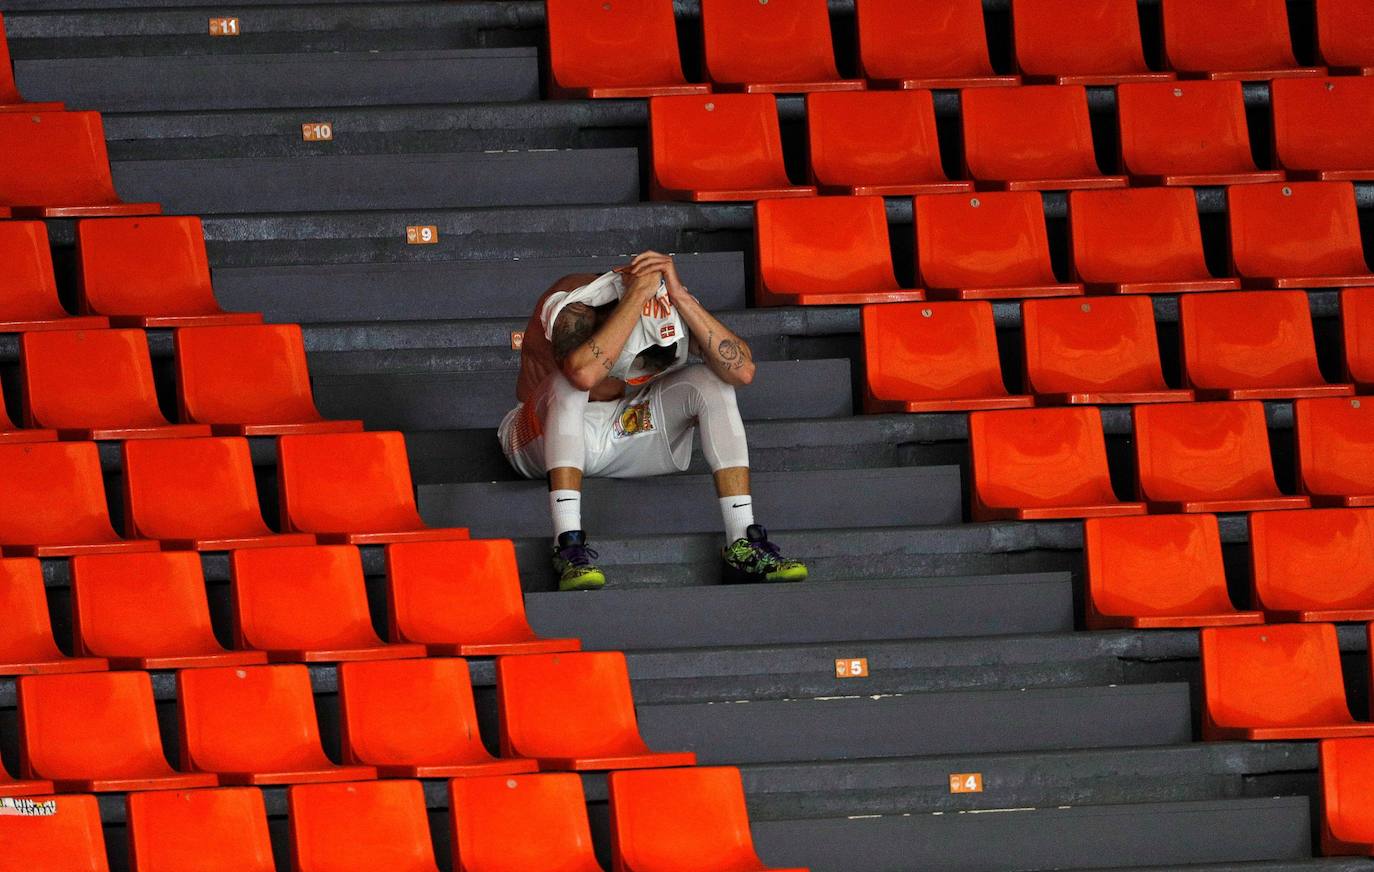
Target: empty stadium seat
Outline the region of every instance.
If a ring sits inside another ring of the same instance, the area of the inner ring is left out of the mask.
[[[792,200],[762,200],[755,205],[755,226],[757,263],[755,301],[759,305],[859,305],[867,303],[896,302],[924,299],[921,290],[901,288],[895,277],[884,200],[879,196],[860,197],[822,197]]]
[[[1144,514],[1144,503],[1119,501],[1111,485],[1100,413],[1096,407],[977,412],[969,416],[972,481],[971,494],[972,516],[975,521],[1003,519],[1034,520]]]
[[[695,765],[695,754],[651,751],[640,737],[625,657],[621,652],[588,652],[505,657],[496,660],[497,689],[502,757],[538,758],[541,768],[578,771],[686,766]]]
[[[941,162],[933,99],[929,91],[826,92],[806,95],[811,181],[825,193],[834,194],[900,196],[973,190],[971,181],[949,181]]]
[[[1239,289],[1239,279],[1213,277],[1206,263],[1196,200],[1192,189],[1136,188],[1131,189],[1069,192],[1070,259],[1075,277],[1095,293],[1156,294]]]
[[[7,38],[3,15],[0,15],[0,112],[62,112],[65,106],[59,102],[29,102],[24,100],[15,83],[13,76],[13,68]]]
[[[0,445],[0,481],[4,481],[5,497],[0,500],[0,546],[8,556],[60,557],[86,553],[104,553],[158,550],[158,543],[144,540],[124,540],[115,534],[109,518],[98,448],[92,442]]]
[[[41,221],[0,221],[0,261],[7,267],[0,275],[0,333],[11,333],[56,330],[102,328],[108,326],[108,318],[96,316],[71,316],[59,302],[46,227]]]
[[[1348,396],[1355,391],[1350,384],[1327,384],[1319,369],[1308,297],[1303,291],[1259,291],[1186,295],[1180,298],[1179,326],[1184,380],[1203,399],[1287,399]]]
[[[390,640],[423,644],[431,656],[490,656],[577,651],[581,647],[578,639],[541,637],[533,632],[526,618],[514,544],[505,539],[406,543],[385,546]]]
[[[356,547],[341,545],[238,550],[230,554],[230,573],[235,612],[236,647],[267,651],[272,662],[327,662],[424,657],[426,648],[420,644],[386,643],[378,637],[371,620],[360,553]]]
[[[7,872],[21,872],[40,869],[46,872],[109,872],[100,812],[96,797],[85,795],[54,797],[42,797],[41,801],[55,803],[55,814],[39,816],[0,815],[0,843],[5,846],[0,856],[0,868]]]
[[[228,785],[263,785],[365,780],[375,778],[376,770],[368,766],[334,764],[325,756],[321,743],[309,672],[304,665],[286,665],[183,670],[177,673],[177,694],[180,729],[180,753],[183,767],[192,771],[217,773],[220,783]]]
[[[1330,181],[1343,180],[1374,181],[1374,78],[1341,77],[1326,79],[1285,79],[1271,83],[1274,159],[1290,178]]]
[[[1232,512],[1303,508],[1310,504],[1306,496],[1285,496],[1277,486],[1270,453],[1264,406],[1258,401],[1224,403],[1186,403],[1138,406],[1133,411],[1139,495],[1155,512]]]
[[[709,85],[688,83],[683,73],[673,7],[670,2],[606,2],[602,0],[548,0],[545,6],[548,42],[548,96],[556,98],[640,98],[659,95],[709,93]]]
[[[455,872],[509,872],[514,869],[531,870],[559,869],[563,872],[602,872],[594,854],[582,782],[578,775],[571,773],[456,779],[450,782],[450,806]]]
[[[792,184],[785,169],[775,97],[768,94],[718,94],[699,97],[656,97],[649,100],[651,161],[650,192],[653,199],[704,202],[750,200],[777,197],[808,197],[817,193],[815,187]]]
[[[1053,190],[1126,187],[1126,176],[1103,174],[1097,162],[1089,119],[1086,89],[1080,85],[1028,86],[1012,90],[997,88],[974,89],[961,94],[965,171],[980,189],[1011,190]]]
[[[1374,402],[1370,399],[1331,399],[1300,401],[1294,405],[1294,418],[1299,486],[1302,492],[1311,496],[1314,505],[1337,506],[1374,506]]]
[[[1320,67],[1299,68],[1293,52],[1285,0],[1161,0],[1165,59],[1169,68],[1186,77],[1256,81],[1295,76],[1320,75],[1325,71]]]
[[[33,779],[17,779],[10,775],[1,760],[0,763],[0,798],[35,797],[53,793],[54,786],[50,781]]]
[[[162,553],[99,555],[72,558],[70,566],[76,652],[106,658],[114,668],[144,670],[265,664],[268,656],[261,651],[226,651],[214,636],[200,558],[193,553]]]
[[[233,313],[222,310],[214,297],[201,222],[197,217],[177,217],[84,221],[76,223],[78,289],[83,312],[109,316],[114,325],[161,328],[262,323],[261,313]]]
[[[683,769],[613,772],[608,777],[612,848],[616,869],[622,872],[674,872],[685,868],[727,869],[733,872],[807,872],[806,868],[779,869],[765,865],[755,852],[740,772],[734,767],[696,767]]]
[[[370,433],[284,436],[278,442],[278,481],[283,531],[315,533],[322,543],[381,544],[393,542],[468,539],[468,531],[463,528],[428,528],[417,511],[404,438],[400,432],[374,432]]]
[[[293,872],[337,872],[344,869],[372,869],[393,872],[437,872],[423,788],[418,781],[387,781],[362,783],[294,786],[287,793]]]
[[[31,674],[100,671],[107,669],[106,660],[94,657],[65,657],[55,644],[40,562],[33,559],[9,558],[0,560],[0,613],[6,617],[0,625],[0,676]],[[0,796],[6,795],[4,775],[0,775]]]
[[[1362,0],[1315,0],[1317,47],[1320,58],[1334,72],[1374,75],[1374,8]]]
[[[1374,509],[1319,509],[1256,513],[1249,518],[1252,602],[1273,622],[1374,621]]]
[[[996,74],[990,62],[981,0],[856,0],[855,8],[858,36],[860,70],[873,87],[910,89],[959,88],[1018,85],[1020,76]]]
[[[275,872],[266,811],[261,792],[255,788],[226,788],[211,790],[141,792],[129,795],[126,808],[131,872],[182,872],[191,868],[204,872]]]
[[[916,197],[914,208],[918,282],[932,298],[977,299],[1016,298],[1076,295],[1083,293],[1082,284],[1059,282],[1052,267],[1041,195],[1033,190]]]
[[[1228,190],[1228,211],[1233,269],[1247,287],[1310,288],[1374,285],[1374,278],[1364,258],[1354,188],[1351,182],[1296,182],[1238,186]]]
[[[1145,62],[1136,0],[1107,0],[1094,4],[1067,4],[1059,0],[1013,0],[1012,15],[1014,52],[1021,73],[1029,81],[1058,84],[1107,85],[1129,82],[1174,79],[1174,73],[1152,71]]]
[[[781,93],[827,90],[862,90],[866,83],[861,79],[841,80],[836,68],[827,1],[823,0],[794,0],[788,3],[761,4],[756,0],[702,0],[703,68],[714,86],[723,90]]]
[[[482,743],[467,663],[458,657],[342,664],[338,673],[342,757],[345,762],[375,766],[381,778],[437,778],[513,774],[538,771],[537,760],[493,758]]]
[[[1028,407],[1034,404],[1031,397],[1009,395],[1001,371],[992,306],[984,301],[961,303],[882,304],[862,307],[865,377],[864,408],[866,412],[935,412]]]
[[[1021,305],[1027,387],[1041,404],[1126,404],[1191,401],[1195,396],[1191,390],[1170,389],[1163,377],[1152,302],[1145,297],[1032,300]]]
[[[314,402],[301,327],[296,324],[214,327],[182,328],[174,332],[179,408],[182,421],[211,425],[216,435],[251,436],[353,432],[364,429],[360,420],[327,420],[320,415]]]
[[[1341,290],[1339,295],[1345,371],[1345,378],[1355,384],[1360,393],[1374,392],[1374,291],[1355,289]]]
[[[1207,628],[1200,631],[1203,693],[1202,733],[1205,740],[1303,740],[1351,736],[1374,736],[1374,724],[1354,721],[1347,704],[1336,631],[1333,624],[1278,624],[1252,627]]]
[[[55,428],[63,439],[94,440],[153,439],[171,437],[210,436],[209,426],[196,424],[170,424],[159,408],[146,335],[142,330],[76,330],[27,333],[20,338],[24,418],[29,426]]]
[[[162,209],[157,203],[124,203],[114,190],[100,114],[96,112],[0,112],[0,152],[7,156],[0,166],[0,205],[8,206],[16,218],[68,218],[158,214]]]
[[[1130,628],[1169,628],[1263,624],[1265,615],[1258,611],[1238,611],[1228,593],[1217,520],[1212,514],[1115,518],[1093,518],[1084,522],[1084,561],[1086,573],[1086,623],[1089,629]]]
[[[276,534],[267,527],[260,508],[248,440],[240,438],[148,439],[124,443],[123,450],[125,534],[131,537],[161,540],[164,550],[228,551],[246,548],[316,544],[314,535],[304,533]]]
[[[1371,806],[1368,786],[1374,775],[1374,742],[1366,738],[1326,739],[1319,743],[1319,765],[1322,817],[1320,839],[1321,855],[1328,857],[1347,855],[1368,856],[1374,853],[1374,810]]]
[[[1238,81],[1216,82],[1211,81],[1122,85],[1117,92],[1119,140],[1122,169],[1138,184],[1177,186],[1214,186],[1279,181],[1285,178],[1282,171],[1262,171],[1257,168],[1252,154],[1242,86]]]
[[[24,776],[51,780],[61,792],[122,792],[153,789],[184,789],[217,786],[215,774],[175,771],[167,762],[160,737],[150,675],[145,672],[94,672],[81,674],[24,676],[17,680],[21,771]]]

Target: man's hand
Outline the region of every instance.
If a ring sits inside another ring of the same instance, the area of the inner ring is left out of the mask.
[[[671,256],[652,251],[645,251],[633,258],[625,274],[636,279],[647,274],[653,274],[657,284],[657,276],[661,276],[670,297],[676,304],[680,297],[687,293],[677,273],[675,264]]]

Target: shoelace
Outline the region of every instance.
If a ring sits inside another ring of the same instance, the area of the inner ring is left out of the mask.
[[[594,549],[584,546],[571,546],[560,550],[560,556],[570,564],[577,567],[582,567],[591,565],[593,561],[599,558],[599,554]]]
[[[766,564],[770,564],[781,563],[780,550],[775,544],[767,540],[749,543],[750,547],[757,553],[760,560]]]

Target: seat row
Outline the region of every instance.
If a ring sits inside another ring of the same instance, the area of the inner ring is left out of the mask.
[[[1010,394],[1006,388],[992,306],[987,301],[866,305],[862,312],[865,373],[864,407],[866,412],[943,412],[1069,404],[1130,404],[1210,400],[1266,399],[1275,400],[1353,395],[1373,390],[1374,362],[1374,291],[1346,289],[1340,295],[1345,357],[1345,383],[1328,383],[1319,370],[1309,299],[1303,291],[1233,292],[1183,295],[1178,302],[1182,388],[1172,388],[1164,380],[1152,302],[1142,297],[1026,300],[1020,305],[1025,394]]]
[[[973,412],[969,417],[972,478],[971,499],[973,520],[1035,520],[1167,513],[1244,512],[1327,506],[1374,506],[1374,406],[1353,398],[1296,400],[1294,408],[1298,495],[1284,494],[1276,483],[1263,404],[1257,401],[1144,405],[1132,407],[1137,501],[1121,501],[1113,488],[1100,415],[1096,407]]]
[[[399,543],[386,547],[386,643],[378,635],[370,610],[363,568],[357,548],[348,546],[294,546],[232,553],[229,589],[233,615],[233,650],[226,650],[215,636],[200,560],[192,553],[157,552],[75,557],[70,564],[72,657],[64,656],[55,644],[39,561],[26,558],[0,558],[0,600],[8,619],[0,631],[0,676],[132,669],[161,670],[289,662],[345,662],[431,656],[490,656],[574,651],[581,647],[576,639],[539,637],[526,620],[513,546],[508,540]]]
[[[1162,0],[1163,71],[1150,68],[1145,55],[1136,0],[1097,0],[1089,5],[1052,0],[1011,0],[1011,38],[1016,74],[997,74],[990,59],[982,0],[855,0],[859,79],[843,79],[838,73],[826,0],[767,4],[751,0],[701,0],[702,71],[709,84],[690,84],[684,75],[671,0],[608,4],[595,0],[547,0],[550,97],[637,97],[728,90],[775,93],[878,88],[961,88],[1017,84],[1021,81],[1098,84],[1180,77],[1249,80],[1320,75],[1332,71],[1364,73],[1374,68],[1374,13],[1363,0],[1316,0],[1318,66],[1300,66],[1294,54],[1285,0]]]
[[[612,862],[619,872],[673,872],[685,868],[768,872],[754,850],[740,771],[729,767],[613,772],[608,779]],[[555,869],[571,872],[598,872],[582,784],[575,774],[550,774],[456,778],[447,785],[455,872],[532,872]],[[423,787],[416,780],[292,786],[287,792],[291,863],[296,872],[367,868],[411,872],[437,872]],[[253,787],[130,794],[126,801],[131,872],[180,872],[192,868],[234,869],[238,872],[275,872],[267,813],[261,792]],[[42,869],[52,872],[108,872],[100,813],[94,796],[62,796],[33,800],[28,817],[0,817],[0,839],[6,846],[0,872]]]
[[[1320,288],[1374,285],[1374,278],[1365,259],[1354,185],[1349,182],[1293,182],[1235,186],[1227,189],[1231,273],[1235,278],[1214,276],[1207,264],[1195,199],[1191,189],[1137,189],[1069,193],[1070,281],[1060,281],[1054,270],[1041,195],[1034,192],[917,195],[913,208],[917,288],[902,288],[895,275],[885,201],[880,196],[765,199],[755,204],[756,274],[755,301],[761,305],[821,305],[882,303],[925,299],[986,299],[1076,295],[1084,293],[1177,293],[1240,288]]]

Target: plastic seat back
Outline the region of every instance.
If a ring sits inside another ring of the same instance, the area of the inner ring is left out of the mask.
[[[1084,300],[1030,300],[1022,304],[1022,315],[1027,384],[1032,393],[1042,396],[1108,392],[1155,392],[1169,390],[1162,373],[1152,302],[1143,296]]]
[[[0,613],[6,617],[0,627],[0,675],[25,671],[24,664],[34,664],[33,671],[38,671],[36,664],[60,661],[64,657],[54,641],[40,562],[35,559],[11,558],[0,560]]]
[[[969,415],[969,425],[975,495],[975,520],[990,517],[989,509],[1007,507],[1019,508],[1109,504],[1118,502],[1110,480],[1100,413],[1095,407],[1082,408],[979,412]]]
[[[54,209],[73,207],[107,207],[123,205],[115,192],[111,175],[102,121],[99,112],[8,112],[0,113],[0,152],[7,156],[0,164],[0,205]],[[157,207],[149,205],[144,213]]]
[[[292,867],[297,872],[335,872],[339,870],[367,868],[392,872],[437,872],[434,856],[423,789],[419,781],[387,781],[293,786],[288,790],[287,801],[290,824]]]
[[[760,4],[755,0],[702,0],[701,9],[705,71],[713,84],[726,85],[833,82],[839,80],[834,56],[827,0],[797,0],[787,3]]]
[[[1180,340],[1185,381],[1194,388],[1209,390],[1312,387],[1326,385],[1318,367],[1308,296],[1305,292],[1258,291],[1184,295],[1180,299]]]
[[[174,339],[180,411],[184,421],[220,425],[257,425],[319,422],[324,420],[315,406],[301,328],[296,324],[179,328]]]
[[[1336,630],[1333,624],[1277,624],[1253,627],[1211,628],[1201,630],[1202,679],[1206,714],[1219,727],[1285,727],[1324,726],[1352,722],[1344,687]]]
[[[1012,13],[1014,51],[1020,71],[1029,78],[1070,83],[1105,84],[1141,76],[1160,78],[1173,76],[1152,72],[1145,61],[1135,0],[1108,0],[1093,4],[1066,4],[1058,0],[1013,0]]]
[[[892,191],[884,189],[911,188],[922,183],[939,187],[965,183],[949,183],[941,162],[933,98],[928,90],[903,91],[825,92],[809,94],[806,99],[811,177],[814,182],[829,190],[847,193],[915,193],[920,191]]]
[[[41,444],[0,445],[0,481],[4,481],[6,496],[0,502],[0,547],[11,545],[57,545],[118,542],[108,514],[98,448],[91,441]]]
[[[1002,181],[1064,179],[1102,176],[1095,154],[1089,118],[1086,91],[1082,85],[1064,86],[1028,86],[1015,89],[989,88],[973,89],[961,95],[965,161],[968,176],[979,181]]]
[[[1123,84],[1118,89],[1118,119],[1122,167],[1130,175],[1156,181],[1172,181],[1169,177],[1183,177],[1178,181],[1187,184],[1190,176],[1229,175],[1257,172],[1251,149],[1242,86],[1238,80]],[[1201,178],[1197,184],[1218,184],[1227,181]]]
[[[0,260],[6,267],[0,274],[0,321],[37,321],[69,318],[68,314],[59,302],[46,226],[40,221],[2,221],[0,225]]]
[[[914,199],[919,284],[929,288],[947,289],[1058,285],[1051,263],[1041,194],[1031,191],[924,196]]]
[[[1367,854],[1374,843],[1374,815],[1368,785],[1374,777],[1374,740],[1367,738],[1324,739],[1319,745],[1319,768],[1321,784],[1322,826],[1322,855],[1329,856],[1352,854]]]
[[[382,766],[442,766],[491,760],[480,737],[468,665],[462,658],[439,658],[349,663],[339,665],[340,731],[344,762]]]
[[[547,0],[546,12],[549,53],[550,92],[552,96],[621,96],[626,89],[641,95],[662,89],[687,86],[679,53],[676,25],[671,4],[655,2],[606,3],[602,0]]]
[[[228,788],[214,790],[154,791],[129,794],[127,801],[131,872],[181,872],[190,868],[203,872],[275,872],[266,811],[261,792],[255,788]]]
[[[654,97],[650,99],[650,136],[652,159],[652,187],[655,197],[698,199],[748,199],[752,191],[761,197],[794,189],[785,170],[775,96],[768,94],[715,94],[703,96]]]
[[[127,441],[124,445],[125,519],[127,535],[169,541],[268,536],[272,535],[261,515],[248,441],[241,438],[196,438]]]
[[[649,753],[639,733],[625,656],[619,652],[589,652],[504,658],[497,659],[497,688],[500,711],[502,756],[545,758],[607,757]]]
[[[1179,403],[1136,407],[1133,412],[1140,496],[1151,502],[1180,502],[1206,500],[1275,498],[1280,496],[1272,464],[1263,404],[1257,401],[1222,403]]]
[[[35,802],[52,803],[55,813],[39,815],[0,815],[0,845],[4,846],[0,856],[0,870],[7,872],[23,872],[27,870],[43,870],[47,872],[109,872],[101,818],[96,798],[88,794],[37,798]]]
[[[855,5],[859,43],[860,69],[866,78],[890,83],[914,79],[921,87],[956,86],[974,83],[957,80],[989,78],[995,75],[989,58],[981,0],[857,0]],[[1007,77],[1005,84],[1014,84],[1017,77]]]
[[[1317,509],[1254,513],[1249,517],[1252,591],[1256,604],[1272,612],[1298,613],[1308,611],[1374,610],[1374,509]],[[1345,620],[1352,616],[1328,615],[1317,619]]]
[[[951,303],[894,303],[865,306],[861,312],[867,394],[874,400],[906,402],[945,401],[974,400],[1009,396],[1002,377],[993,312],[990,302],[979,301]]]
[[[1228,209],[1232,262],[1237,275],[1244,277],[1287,277],[1365,276],[1370,272],[1364,257],[1354,188],[1350,182],[1298,182],[1235,186],[1228,190]]]
[[[1196,74],[1237,71],[1264,71],[1287,70],[1297,67],[1292,47],[1285,0],[1161,0],[1165,57],[1169,68],[1179,72]]]
[[[1301,176],[1328,179],[1354,178],[1364,180],[1374,178],[1374,77],[1307,78],[1274,80],[1271,84],[1273,123],[1274,160],[1278,167]],[[1374,7],[1369,7],[1370,26],[1374,28]]]
[[[75,331],[45,331],[23,334],[20,345],[24,390],[25,421],[31,426],[73,429],[164,427],[169,423],[159,408],[146,335],[142,330],[79,330]]]
[[[1159,187],[1096,191],[1074,191],[1069,193],[1069,219],[1071,258],[1076,278],[1091,286],[1112,286],[1169,282],[1173,283],[1210,282],[1214,279],[1206,264],[1199,218],[1194,195],[1191,189]]]
[[[899,290],[893,266],[884,200],[880,197],[824,197],[790,200],[762,200],[755,206],[759,302],[767,302],[776,295],[823,298],[851,293],[895,292]]]
[[[1331,67],[1347,71],[1358,71],[1367,74],[1374,70],[1374,8],[1361,0],[1316,0],[1317,48],[1322,61]]]
[[[1345,375],[1348,380],[1356,383],[1362,393],[1367,393],[1374,384],[1374,291],[1359,289],[1345,289],[1340,294],[1340,305],[1345,371]]]
[[[1367,398],[1334,398],[1301,400],[1294,404],[1294,420],[1297,448],[1299,485],[1301,490],[1324,503],[1374,505],[1374,402]]]
[[[600,872],[594,853],[581,778],[569,772],[518,776],[463,778],[450,781],[451,813],[456,872],[505,872],[512,869],[556,869],[568,872]]]
[[[3,15],[0,15],[0,106],[12,104],[19,104],[25,102],[20,94],[14,80],[12,63],[7,38]]]
[[[238,647],[272,651],[324,650],[377,647],[383,645],[371,622],[360,552],[356,547],[341,545],[249,549],[232,552],[230,560],[231,583],[235,610],[235,631]]]
[[[423,528],[416,506],[404,436],[398,432],[372,432],[366,433],[288,436],[280,438],[278,480],[284,529],[306,532],[342,532]]]

